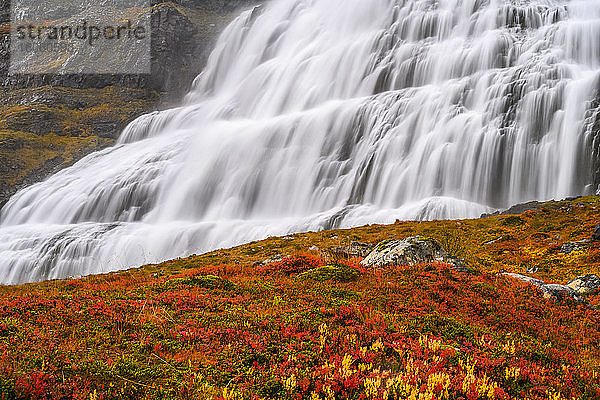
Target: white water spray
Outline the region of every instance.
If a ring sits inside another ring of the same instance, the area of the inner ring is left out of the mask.
[[[16,194],[2,210],[0,230],[0,283],[16,283],[104,272],[173,258],[291,232],[392,222],[397,219],[424,219],[477,216],[487,210],[529,200],[557,198],[597,191],[597,138],[600,110],[597,98],[600,79],[600,5],[599,1],[535,0],[276,0],[264,7],[245,12],[224,31],[207,65],[182,107],[141,117],[128,126],[115,147],[90,155],[71,167]]]

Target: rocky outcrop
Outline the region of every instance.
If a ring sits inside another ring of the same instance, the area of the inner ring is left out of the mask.
[[[246,0],[177,0],[166,2],[153,2],[152,6],[142,11],[141,15],[147,12],[150,16],[152,34],[151,51],[151,74],[99,74],[95,75],[85,74],[60,74],[8,75],[10,39],[7,30],[0,30],[0,77],[4,87],[14,89],[49,85],[54,86],[78,88],[100,88],[108,86],[117,86],[150,89],[164,93],[169,102],[177,101],[188,91],[193,80],[201,71],[220,32],[236,15],[236,11],[243,7],[250,7],[261,2]],[[72,11],[65,9],[59,9],[55,18],[67,18]],[[8,24],[11,12],[3,12],[1,23]],[[9,10],[8,0],[0,0],[3,10]],[[48,7],[44,2],[44,10]]]
[[[505,210],[499,210],[492,213],[484,213],[479,217],[484,218],[495,216],[506,215],[518,215],[528,211],[541,211],[543,206],[544,209],[553,209],[561,207],[560,203],[554,202],[547,202],[529,201],[531,202],[516,204]],[[573,201],[582,197],[580,196],[576,196],[563,199],[566,201]]]
[[[501,275],[513,278],[533,285],[539,288],[542,292],[545,299],[551,299],[557,301],[573,301],[590,306],[588,302],[581,296],[579,291],[573,288],[573,286],[577,287],[576,280],[584,277],[577,278],[577,279],[570,282],[566,285],[556,284],[548,284],[541,280],[515,273],[509,273],[503,272]]]
[[[278,254],[262,261],[258,261],[253,264],[253,267],[263,267],[272,264],[282,261],[285,257],[280,254]]]
[[[578,293],[582,294],[593,293],[600,289],[600,277],[591,274],[578,277],[568,282],[566,285],[574,290]]]
[[[88,154],[111,145],[129,121],[152,109],[158,99],[158,93],[149,90],[113,87],[98,89],[74,89],[46,86],[44,87],[9,91],[0,97],[0,207],[18,190],[42,180],[63,168],[72,164]]]
[[[332,247],[328,249],[329,254],[333,257],[340,258],[358,258],[367,256],[371,251],[373,247],[372,245],[358,242],[353,242],[348,246],[340,246]]]
[[[509,215],[522,214],[523,212],[530,211],[540,211],[542,203],[535,201],[531,201],[531,202],[519,204],[513,206],[506,210],[502,211],[497,211],[493,213],[486,213],[481,215],[481,218],[492,217],[490,216]]]
[[[452,265],[458,272],[470,272],[470,269],[466,266],[462,260],[449,254],[436,240],[429,238],[422,238],[417,236],[399,240],[388,240],[380,243],[365,257],[361,263],[364,267],[379,268],[392,265],[411,265],[437,262]]]
[[[560,249],[560,253],[567,254],[569,254],[575,251],[580,251],[586,248],[589,242],[590,241],[584,240],[583,241],[575,242],[571,242],[563,244]]]

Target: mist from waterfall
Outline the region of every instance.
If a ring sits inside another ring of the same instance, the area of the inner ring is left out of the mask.
[[[116,146],[91,155],[44,181],[17,193],[2,210],[0,224],[0,282],[8,284],[105,272],[203,252],[271,236],[303,231],[392,222],[397,219],[467,218],[523,201],[549,199],[596,192],[598,188],[598,130],[600,126],[600,2],[556,0],[276,0],[241,14],[222,34],[203,72],[180,108],[142,116],[128,126]]]

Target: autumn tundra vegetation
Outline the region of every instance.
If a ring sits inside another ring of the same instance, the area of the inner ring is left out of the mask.
[[[599,222],[599,197],[587,197],[558,202],[540,203],[525,213],[456,221],[402,222],[343,230],[302,233],[280,238],[272,238],[229,249],[110,274],[0,288],[0,399],[327,399],[554,399],[600,399],[600,294],[593,283],[600,269],[600,243],[593,230]],[[362,261],[374,251],[388,251],[391,241],[401,241],[409,237],[438,246],[448,257],[425,259],[390,258],[393,262],[371,264]],[[541,290],[543,284],[558,291]]]

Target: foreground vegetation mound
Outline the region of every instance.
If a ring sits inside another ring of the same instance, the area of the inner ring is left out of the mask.
[[[179,287],[199,287],[209,289],[217,289],[232,290],[236,287],[232,282],[214,275],[200,275],[196,276],[192,276],[172,279],[159,286],[164,289],[169,289]]]
[[[580,291],[587,304],[549,300],[536,286],[497,272],[521,273],[549,283],[567,283],[579,275],[594,284],[588,274],[599,275],[600,243],[589,238],[598,222],[597,197],[544,204],[539,210],[520,214],[521,224],[503,224],[506,215],[467,221],[410,222],[273,238],[234,248],[129,271],[80,279],[0,288],[0,399],[382,399],[600,399],[600,294],[598,290]],[[478,273],[461,273],[443,262],[363,268],[359,258],[331,259],[329,248],[348,246],[354,241],[369,244],[419,235],[434,238],[450,253],[465,259]],[[567,253],[559,251],[565,244],[577,242],[583,245]]]

